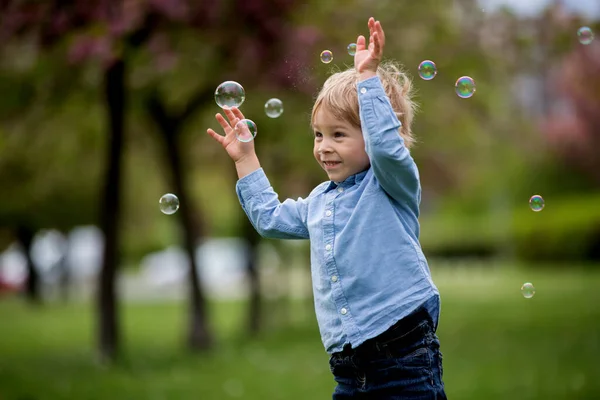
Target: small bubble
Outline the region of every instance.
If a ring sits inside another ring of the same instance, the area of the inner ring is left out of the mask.
[[[356,43],[352,43],[347,46],[348,55],[349,54],[350,56],[354,56],[356,53],[357,46]]]
[[[174,214],[178,210],[179,206],[179,199],[174,194],[168,193],[160,197],[159,203],[160,209],[164,214],[169,215]]]
[[[594,34],[590,27],[585,26],[580,28],[579,29],[577,33],[579,42],[582,44],[587,45],[591,44],[594,38]]]
[[[541,195],[533,195],[529,200],[529,205],[532,210],[536,212],[538,212],[542,210],[545,206],[545,202]]]
[[[320,57],[321,61],[326,64],[330,63],[333,59],[333,55],[331,51],[329,50],[325,50],[321,52]]]
[[[535,293],[535,289],[532,283],[526,282],[528,283],[524,283],[521,288],[522,295],[526,298],[531,298],[533,297]]]
[[[276,98],[270,98],[265,104],[265,112],[268,117],[272,118],[276,118],[280,116],[283,112],[283,104],[281,100]]]
[[[456,81],[455,86],[455,90],[458,96],[464,99],[469,98],[473,96],[476,90],[476,86],[474,80],[470,77],[466,76],[462,76]]]
[[[234,129],[236,137],[240,142],[249,142],[253,140],[256,136],[257,132],[257,128],[255,123],[251,120],[247,119],[241,119],[236,125]]]
[[[234,81],[225,81],[218,86],[215,92],[215,100],[219,107],[224,109],[228,109],[234,107],[240,107],[245,99],[245,91],[243,87],[238,83]]]
[[[425,80],[431,80],[435,77],[437,73],[437,69],[435,64],[434,62],[429,60],[425,60],[420,63],[418,67],[418,73],[421,78]]]

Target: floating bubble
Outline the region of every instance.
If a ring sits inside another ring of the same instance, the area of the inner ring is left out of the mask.
[[[169,215],[174,214],[178,210],[179,206],[179,199],[174,194],[168,193],[160,197],[159,203],[160,209],[164,214]]]
[[[356,43],[352,43],[347,46],[348,55],[349,54],[350,56],[354,56],[356,52],[357,47]]]
[[[256,136],[257,132],[257,128],[255,123],[251,120],[247,119],[241,119],[236,125],[234,129],[237,139],[241,142],[249,142],[253,140]]]
[[[542,210],[545,206],[545,202],[541,195],[533,195],[529,200],[529,204],[531,209],[536,212],[538,212]]]
[[[587,45],[591,44],[594,38],[594,34],[590,27],[584,26],[579,29],[577,33],[579,42],[582,44]]]
[[[435,64],[434,62],[429,60],[425,60],[420,63],[418,67],[418,73],[421,78],[425,80],[431,80],[435,77],[437,73],[437,69]]]
[[[265,112],[268,117],[272,118],[276,118],[280,116],[283,112],[283,104],[281,100],[276,98],[270,98],[265,104]]]
[[[532,283],[527,282],[522,285],[521,290],[522,295],[526,298],[531,298],[534,296],[535,292],[535,288]]]
[[[321,52],[320,57],[321,61],[326,64],[330,63],[333,59],[333,55],[331,51],[329,50],[323,50],[325,51]]]
[[[474,80],[470,77],[466,76],[462,76],[456,81],[455,86],[455,90],[457,94],[460,98],[468,98],[472,97],[476,90],[476,86]]]
[[[245,99],[245,91],[243,87],[238,83],[234,81],[225,81],[218,86],[215,92],[215,100],[219,107],[224,109],[228,109],[234,107],[240,107]]]

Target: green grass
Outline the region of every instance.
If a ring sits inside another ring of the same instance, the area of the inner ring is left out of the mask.
[[[0,400],[83,399],[330,399],[334,385],[315,321],[305,303],[294,304],[290,310],[276,315],[287,315],[293,321],[276,328],[269,328],[257,339],[244,338],[242,332],[244,309],[237,303],[219,303],[211,306],[212,320],[219,341],[212,353],[201,355],[189,354],[184,347],[185,304],[129,304],[123,307],[124,354],[116,366],[105,367],[95,361],[93,307],[88,304],[52,304],[36,310],[14,300],[0,301]],[[442,295],[442,314],[439,331],[444,357],[444,378],[449,399],[600,399],[600,308],[600,270],[564,268],[526,270],[491,266],[467,267],[442,267],[433,261],[435,279]],[[533,299],[524,299],[518,290],[524,281],[532,281],[537,288]]]

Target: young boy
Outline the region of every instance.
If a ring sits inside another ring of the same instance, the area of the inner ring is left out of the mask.
[[[442,378],[442,358],[436,333],[440,309],[439,293],[431,278],[429,269],[419,243],[419,208],[421,189],[417,168],[407,149],[413,141],[410,128],[414,106],[410,100],[410,81],[391,64],[381,65],[385,37],[380,22],[370,18],[368,24],[370,35],[368,48],[362,35],[358,37],[353,69],[332,75],[326,82],[313,106],[314,156],[330,179],[316,187],[306,199],[288,199],[281,203],[260,166],[253,144],[237,141],[233,126],[244,117],[238,109],[225,110],[229,123],[219,113],[215,117],[225,131],[225,137],[208,128],[208,134],[223,146],[235,163],[239,178],[236,189],[241,205],[256,229],[263,237],[289,239],[311,239],[311,270],[316,314],[323,343],[330,356],[330,368],[337,384],[332,399],[358,398],[373,399],[446,399]]]

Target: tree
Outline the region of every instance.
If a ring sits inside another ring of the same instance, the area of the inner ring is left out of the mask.
[[[41,229],[54,229],[65,232],[77,225],[88,224],[95,220],[94,210],[97,200],[94,191],[98,176],[97,159],[93,146],[98,141],[95,108],[89,106],[87,91],[76,92],[69,89],[74,74],[63,67],[64,63],[54,54],[39,54],[29,37],[3,44],[0,83],[1,90],[6,94],[0,101],[0,117],[2,121],[0,147],[0,185],[4,188],[0,210],[0,226],[11,233],[12,240],[19,241],[28,259],[33,235]],[[41,300],[39,276],[32,260],[29,261],[25,296],[38,305]],[[82,121],[77,117],[85,111],[89,117]],[[78,168],[86,173],[80,175],[72,172]],[[71,129],[63,129],[67,120]]]
[[[290,49],[290,44],[303,44],[315,36],[302,31],[297,31],[285,22],[297,1],[281,0],[274,4],[262,1],[236,1],[225,5],[215,2],[196,2],[180,0],[144,2],[128,0],[119,3],[103,0],[90,2],[76,1],[66,4],[56,1],[42,4],[32,1],[4,3],[2,10],[3,15],[10,23],[3,25],[2,37],[7,38],[35,32],[42,48],[46,49],[67,42],[69,61],[78,64],[93,60],[102,64],[109,136],[100,224],[106,237],[104,259],[99,288],[99,344],[101,356],[109,360],[118,354],[119,335],[117,308],[114,283],[119,259],[118,245],[119,237],[118,223],[121,210],[120,196],[122,160],[126,100],[128,96],[127,75],[133,56],[141,50],[170,35],[180,37],[194,32],[203,34],[208,44],[208,66],[219,73],[220,80],[237,76],[278,85],[294,82],[299,61],[284,65],[282,61],[302,59],[302,55],[290,50],[284,59],[281,50]],[[165,100],[170,95],[163,90],[170,85],[159,76],[140,91],[142,101],[165,143],[166,157],[171,167],[173,180],[182,204],[181,218],[185,229],[185,245],[190,261],[191,302],[189,343],[192,348],[207,348],[211,342],[207,327],[204,299],[198,280],[193,252],[195,241],[202,233],[187,193],[183,171],[179,138],[186,120],[200,108],[212,101],[212,93],[217,82],[204,80],[177,112],[178,105]],[[231,65],[232,69],[223,69],[222,64]]]

